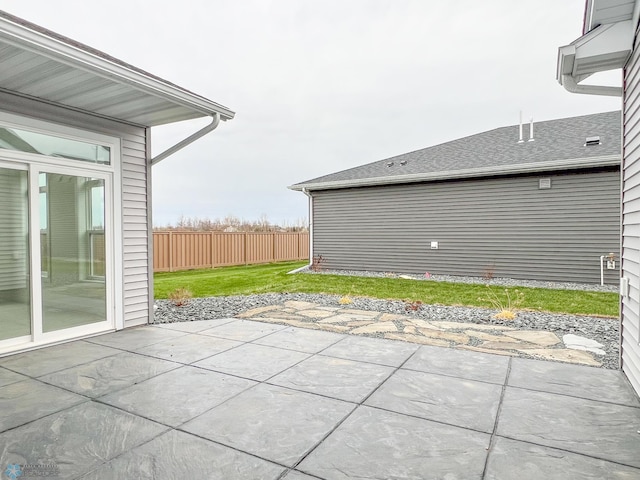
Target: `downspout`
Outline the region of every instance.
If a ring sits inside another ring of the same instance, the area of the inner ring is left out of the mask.
[[[309,253],[309,265],[298,268],[287,273],[289,274],[295,274],[305,270],[311,267],[313,263],[313,209],[312,196],[304,186],[301,190],[309,199]]]
[[[621,87],[620,87],[589,85],[579,85],[575,80],[571,74],[563,74],[561,83],[566,90],[572,93],[597,95],[606,96],[613,96],[622,97],[623,92]]]
[[[312,195],[308,192],[307,188],[303,187],[301,191],[308,197],[309,207],[308,206],[309,224],[309,266],[313,265],[313,256],[314,258],[313,251],[313,202]]]
[[[151,159],[151,164],[152,166],[156,164],[202,137],[217,128],[220,122],[220,114],[216,112],[212,117],[211,123],[196,132],[158,155]]]

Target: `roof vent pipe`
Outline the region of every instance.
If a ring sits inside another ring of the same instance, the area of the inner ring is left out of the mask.
[[[531,142],[534,141],[534,137],[533,130],[534,126],[533,121],[533,117],[531,117],[530,120],[530,133],[529,140],[527,141]]]
[[[522,111],[520,111],[519,133],[519,138],[518,143],[522,143],[524,142],[523,137],[523,132],[522,115]]]

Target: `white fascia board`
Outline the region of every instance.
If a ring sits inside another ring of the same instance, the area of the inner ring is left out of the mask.
[[[222,120],[232,119],[235,113],[227,108],[198,95],[186,91],[104,58],[82,49],[10,21],[6,19],[0,18],[0,38],[13,46],[42,55],[53,60],[61,62],[67,65],[120,83],[129,85],[148,94],[161,98],[191,109],[200,113],[204,116],[211,116],[216,113],[220,114]]]
[[[297,184],[289,186],[290,190],[301,191],[305,189],[309,191],[395,184],[412,183],[430,181],[463,179],[468,178],[477,178],[501,175],[520,174],[570,170],[611,166],[619,166],[621,162],[620,154],[599,157],[581,158],[558,161],[550,161],[529,163],[525,164],[484,167],[451,171],[423,173],[348,180]]]

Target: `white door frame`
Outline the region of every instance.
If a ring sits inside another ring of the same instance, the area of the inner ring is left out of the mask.
[[[31,325],[31,335],[13,338],[0,341],[0,355],[7,354],[104,332],[124,328],[123,285],[122,206],[121,173],[121,142],[118,138],[0,112],[0,126],[17,128],[85,142],[92,142],[110,147],[110,165],[106,165],[4,149],[0,149],[0,167],[28,171],[29,213],[29,230]],[[42,291],[41,278],[39,188],[38,178],[39,172],[98,178],[105,181],[105,253],[106,321],[42,333]]]

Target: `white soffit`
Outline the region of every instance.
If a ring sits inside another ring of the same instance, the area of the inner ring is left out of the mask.
[[[218,114],[222,120],[230,120],[236,113],[223,106],[101,52],[11,15],[0,10],[0,90],[32,98],[140,126],[149,127]]]

